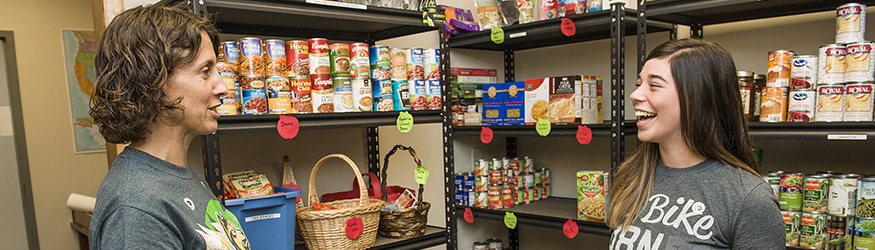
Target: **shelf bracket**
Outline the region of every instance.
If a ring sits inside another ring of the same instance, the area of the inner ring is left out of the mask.
[[[509,237],[509,249],[512,250],[518,250],[520,249],[519,236],[519,228],[518,226],[512,229],[508,229]]]
[[[454,146],[452,125],[453,125],[450,95],[451,97],[450,75],[450,64],[449,45],[448,40],[449,36],[444,29],[439,29],[439,50],[441,78],[442,108],[442,134],[443,140],[444,184],[451,183],[455,179],[454,158]],[[447,242],[446,246],[448,250],[456,250],[458,242],[457,217],[455,203],[455,189],[454,185],[444,185],[445,197],[445,208],[447,231]]]
[[[624,160],[624,155],[625,137],[624,133],[625,121],[625,112],[624,108],[625,96],[624,90],[625,86],[625,27],[624,22],[625,12],[624,3],[619,2],[611,4],[611,98],[611,175],[613,176],[620,163]]]
[[[703,26],[701,22],[695,22],[697,23],[693,23],[690,27],[690,34],[691,38],[703,39]]]
[[[646,6],[646,1],[637,1],[638,5],[637,30],[637,72],[641,72],[644,64],[647,53],[646,42],[647,33]]]
[[[380,156],[378,127],[367,127],[367,142],[368,164],[368,168],[370,173],[378,174],[379,177],[380,165],[379,161]]]
[[[508,158],[513,158],[518,157],[517,154],[517,142],[516,137],[506,137],[506,153]]]

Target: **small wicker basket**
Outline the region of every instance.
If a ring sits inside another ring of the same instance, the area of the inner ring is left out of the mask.
[[[383,211],[380,212],[379,235],[384,237],[401,238],[410,238],[424,236],[427,224],[427,215],[430,207],[430,203],[424,202],[422,197],[424,190],[424,186],[419,184],[417,203],[411,208],[405,210]],[[417,167],[422,165],[413,148],[400,145],[396,145],[385,157],[383,167],[381,171],[381,187],[386,194],[387,178],[387,171],[389,163],[389,158],[399,149],[408,151],[412,157]],[[382,198],[385,201],[388,197],[384,195]]]

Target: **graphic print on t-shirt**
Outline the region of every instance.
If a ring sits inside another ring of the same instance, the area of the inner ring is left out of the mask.
[[[251,250],[248,240],[241,227],[235,215],[220,205],[219,201],[215,200],[210,200],[206,209],[205,220],[206,228],[202,225],[198,224],[201,229],[197,231],[204,239],[208,250]]]
[[[664,194],[654,194],[649,198],[643,214],[636,222],[629,226],[625,231],[615,230],[612,235],[609,249],[616,250],[634,250],[647,249],[651,250],[664,249],[691,249],[692,245],[688,243],[684,238],[691,236],[699,240],[708,241],[713,235],[711,228],[715,222],[713,216],[705,213],[706,207],[704,203],[682,197],[673,199]],[[646,229],[633,225],[638,222],[646,224]]]

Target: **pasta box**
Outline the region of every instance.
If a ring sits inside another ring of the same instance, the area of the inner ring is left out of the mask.
[[[503,106],[505,116],[503,124],[506,125],[523,125],[525,122],[525,83],[522,81],[517,81],[515,82],[507,82],[501,91],[500,95],[504,95]]]
[[[541,78],[537,79],[527,79],[524,83],[525,88],[524,107],[525,111],[524,120],[525,125],[535,125],[539,118],[549,119],[548,113],[549,99],[549,89],[554,79],[552,78]]]
[[[482,125],[503,125],[503,120],[506,116],[503,107],[504,96],[499,91],[506,85],[504,83],[483,84],[484,92],[482,100],[483,104],[482,119]]]

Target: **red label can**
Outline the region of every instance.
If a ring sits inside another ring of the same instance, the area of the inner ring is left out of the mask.
[[[333,83],[329,74],[311,74],[311,80],[312,84],[311,89],[311,96],[313,100],[314,113],[334,113],[334,92]]]
[[[287,76],[293,79],[301,77],[309,77],[310,72],[309,65],[309,46],[306,41],[296,40],[286,42],[286,46]]]
[[[349,45],[350,67],[350,78],[370,78],[370,69],[369,48],[367,44],[361,43],[356,43]]]
[[[321,74],[330,74],[330,65],[329,50],[327,42],[327,39],[321,38],[313,38],[308,40],[309,52],[308,59],[309,57],[310,75]]]
[[[513,207],[514,204],[513,199],[513,191],[510,185],[507,184],[503,185],[501,190],[503,206],[507,208]]]
[[[311,81],[309,77],[305,77],[301,78],[295,78],[290,81],[291,91],[291,99],[292,113],[309,113],[313,112],[313,108],[311,94]]]
[[[501,191],[501,186],[497,185],[490,185],[487,192],[488,208],[493,209],[500,209],[503,207]]]
[[[247,37],[239,39],[238,43],[239,53],[238,57],[240,70],[239,75],[257,75],[264,76],[263,63],[263,58],[262,43],[261,39],[252,37]]]

